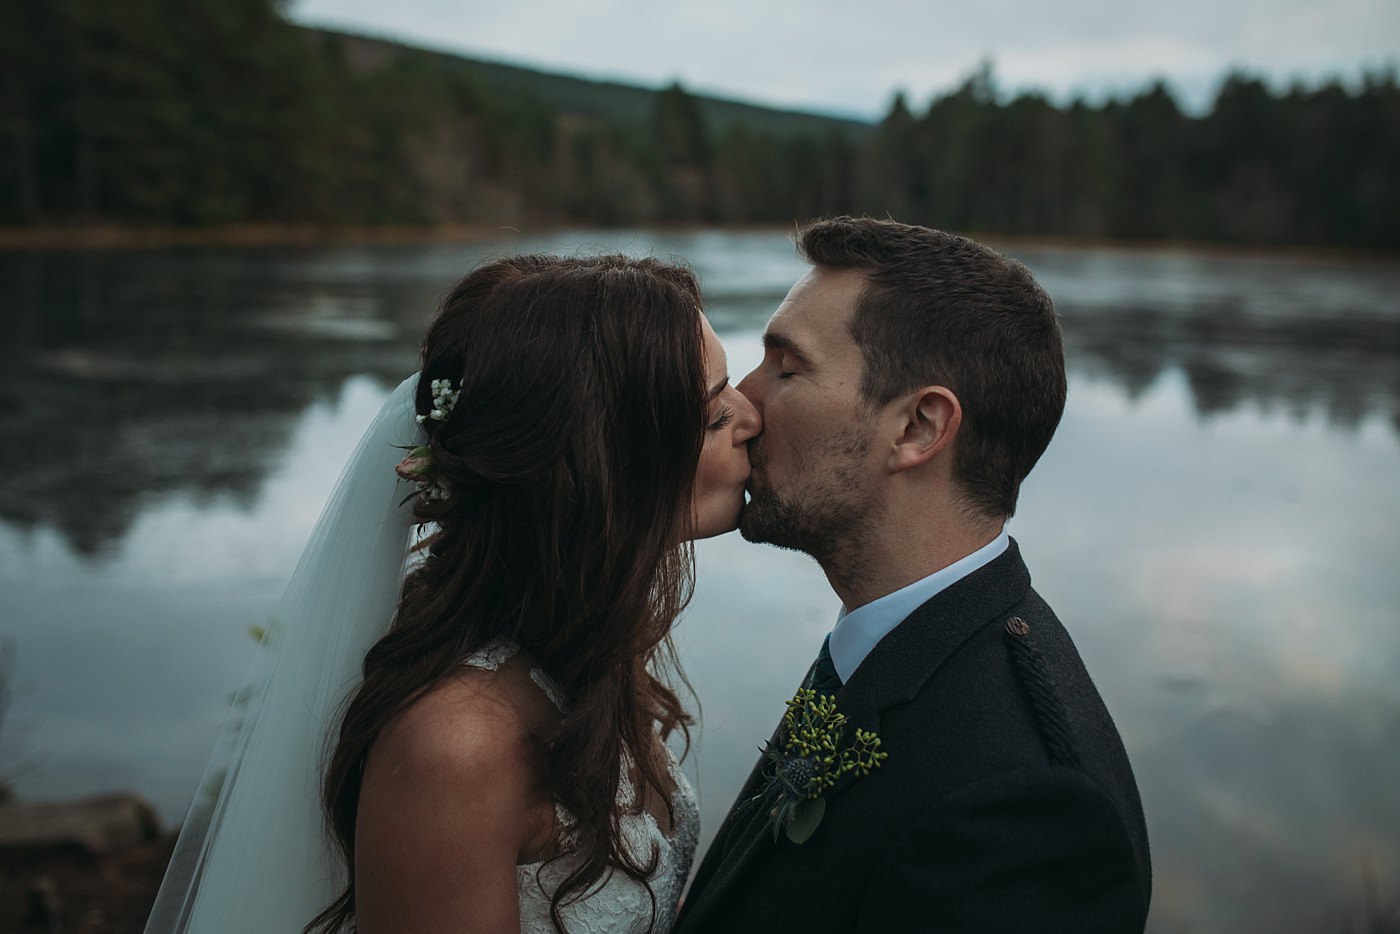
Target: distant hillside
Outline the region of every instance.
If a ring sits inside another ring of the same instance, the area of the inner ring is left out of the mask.
[[[397,58],[426,57],[461,68],[497,96],[531,95],[551,109],[563,114],[627,124],[639,124],[651,118],[655,110],[658,89],[547,72],[514,65],[471,58],[457,54],[409,46],[389,40],[331,30],[303,27],[341,45],[352,67],[377,68]],[[709,132],[719,136],[736,124],[755,133],[787,138],[804,134],[819,136],[834,130],[856,140],[874,131],[874,125],[864,121],[814,113],[778,109],[688,92],[698,104]]]
[[[416,225],[521,225],[780,224],[841,212],[887,216],[947,229],[1026,235],[1400,248],[1400,76],[1392,69],[1279,93],[1248,73],[1226,74],[1208,114],[1183,113],[1166,86],[1157,84],[1127,99],[1059,106],[1036,92],[1006,96],[987,65],[915,111],[898,95],[879,124],[695,95],[677,84],[655,89],[553,74],[292,23],[281,0],[65,0],[0,6],[0,227],[310,224],[325,228]]]

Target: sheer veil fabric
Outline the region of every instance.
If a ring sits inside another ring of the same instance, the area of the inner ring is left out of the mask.
[[[298,931],[339,893],[345,882],[323,824],[319,790],[322,765],[342,703],[358,682],[365,653],[389,627],[404,578],[412,525],[410,504],[403,501],[413,490],[393,472],[403,453],[397,446],[419,444],[422,434],[414,418],[415,373],[397,387],[359,443],[321,515],[268,628],[268,653],[247,697],[231,714],[188,814],[146,928],[146,934]]]

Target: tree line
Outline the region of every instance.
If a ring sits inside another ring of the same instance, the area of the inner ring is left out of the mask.
[[[846,121],[714,120],[711,103],[677,85],[654,92],[646,114],[571,106],[524,83],[493,87],[478,62],[292,25],[276,0],[49,0],[45,3],[4,3],[0,20],[0,225],[76,224],[201,225],[242,222],[347,225],[466,223],[781,223],[836,212],[884,215],[950,229],[1013,234],[1394,248],[1400,245],[1400,91],[1394,69],[1361,75],[1360,81],[1274,91],[1262,79],[1238,71],[1225,76],[1208,114],[1186,114],[1162,82],[1125,99],[1058,106],[1040,93],[1001,94],[988,65],[917,112],[898,94],[884,119],[868,129]]]

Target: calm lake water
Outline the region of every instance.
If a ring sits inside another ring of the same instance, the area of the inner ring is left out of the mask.
[[[1142,791],[1156,864],[1152,932],[1352,931],[1366,908],[1400,902],[1400,316],[1400,264],[1393,262],[1011,246],[1047,287],[1063,317],[1071,377],[1068,411],[1053,445],[1026,485],[1013,527],[1039,589],[1067,624],[1119,725]],[[441,294],[477,260],[510,251],[612,249],[686,257],[697,269],[736,379],[758,361],[762,324],[803,268],[782,234],[574,232],[460,245],[0,253],[0,626],[9,689],[0,736],[0,777],[33,800],[132,789],[148,797],[172,826],[189,803],[233,691],[244,683],[258,650],[247,631],[269,614],[345,457],[391,387],[414,367],[416,343]],[[713,832],[838,608],[812,561],[727,536],[702,544],[698,593],[676,636],[704,715],[691,769],[700,787],[706,831]]]

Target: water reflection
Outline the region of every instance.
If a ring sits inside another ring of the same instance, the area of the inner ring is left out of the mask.
[[[1382,414],[1400,434],[1400,264],[1281,257],[1231,256],[1137,252],[1088,252],[1029,250],[1021,254],[1053,296],[1063,318],[1069,358],[1075,371],[1112,378],[1130,398],[1137,398],[1163,374],[1175,370],[1186,374],[1196,411],[1204,420],[1248,405],[1262,412],[1285,411],[1301,422],[1317,414],[1340,427],[1354,428],[1369,414]]]
[[[492,253],[531,249],[617,248],[682,255],[695,263],[705,281],[710,312],[720,333],[758,326],[801,270],[783,236],[592,234],[452,246],[150,251],[128,253],[0,252],[0,433],[1,519],[21,529],[50,524],[82,554],[100,556],[122,537],[146,500],[177,490],[250,504],[269,468],[279,461],[294,417],[314,401],[332,398],[349,376],[362,373],[390,383],[412,368],[416,341],[443,290],[474,261]],[[1394,264],[1027,248],[1016,250],[1054,295],[1063,318],[1072,375],[1108,378],[1134,399],[1172,370],[1186,374],[1197,415],[1205,419],[1246,406],[1354,427],[1368,414],[1381,414],[1400,433],[1400,273]]]
[[[1341,312],[1327,317],[1250,316],[1237,307],[1203,307],[1189,314],[1153,306],[1118,308],[1077,307],[1068,302],[1066,332],[1070,351],[1087,371],[1111,377],[1131,399],[1139,396],[1165,372],[1178,368],[1187,375],[1197,413],[1205,419],[1251,404],[1266,412],[1276,408],[1290,413],[1300,422],[1318,412],[1338,426],[1355,427],[1370,412],[1385,414],[1400,433],[1400,384],[1396,364],[1400,357],[1400,318],[1387,320]]]
[[[413,367],[415,342],[434,300],[419,283],[382,282],[372,290],[289,275],[287,261],[260,254],[196,253],[187,254],[0,254],[0,287],[5,335],[0,382],[0,469],[7,479],[0,491],[0,518],[23,529],[43,524],[59,529],[77,552],[99,557],[125,534],[146,501],[179,490],[206,501],[221,495],[250,507],[266,474],[279,461],[296,418],[313,402],[334,397],[347,377],[364,373],[394,383]]]
[[[1400,873],[1400,801],[1392,792],[1400,730],[1399,580],[1392,571],[1400,509],[1400,270],[1396,264],[1013,247],[1053,294],[1063,317],[1071,367],[1071,401],[1057,438],[1028,482],[1013,526],[1041,591],[1067,622],[1121,729],[1142,788],[1157,872],[1153,932],[1345,930],[1371,879],[1378,897],[1393,902]],[[479,258],[502,252],[609,248],[686,257],[696,266],[736,376],[758,361],[758,329],[803,268],[783,235],[594,233],[427,247],[0,254],[0,634],[17,645],[16,690],[0,741],[0,776],[29,798],[134,789],[153,799],[167,823],[180,819],[228,705],[257,651],[245,630],[271,610],[340,465],[392,384],[414,365],[414,346],[442,291]],[[832,622],[837,602],[811,560],[729,537],[701,543],[698,593],[677,634],[683,660],[705,707],[695,769],[706,834],[713,832],[755,757],[755,719],[765,727]],[[32,770],[13,774],[18,751]]]

